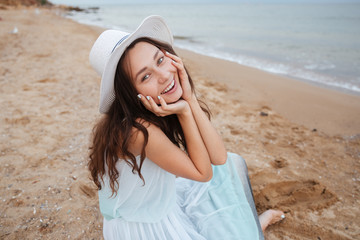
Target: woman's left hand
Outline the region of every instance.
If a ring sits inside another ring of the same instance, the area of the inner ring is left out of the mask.
[[[192,89],[189,80],[188,75],[184,67],[182,60],[177,56],[167,52],[165,52],[165,55],[170,58],[172,59],[172,63],[177,69],[180,82],[183,91],[182,98],[186,101],[192,100],[191,99],[193,95]]]
[[[159,101],[161,105],[157,105],[153,98],[150,96],[144,97],[143,95],[139,94],[138,96],[140,99],[142,103],[148,110],[152,112],[156,115],[162,117],[174,114],[181,115],[186,113],[187,112],[191,111],[189,105],[186,101],[181,99],[174,103],[168,104],[165,101],[162,97],[158,96]]]

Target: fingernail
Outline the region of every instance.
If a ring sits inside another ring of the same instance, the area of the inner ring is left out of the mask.
[[[147,100],[150,100],[150,96],[146,96]]]
[[[158,96],[159,101],[160,100],[160,96]]]
[[[285,217],[285,215],[281,215],[281,218],[284,219]]]
[[[140,99],[141,99],[141,95],[139,94],[136,96]]]
[[[166,51],[165,53],[168,54],[170,53]]]
[[[172,61],[173,63],[177,63],[173,60]]]

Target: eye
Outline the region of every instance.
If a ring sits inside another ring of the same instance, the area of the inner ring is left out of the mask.
[[[160,57],[158,61],[157,62],[158,66],[159,65],[164,61],[164,57]]]
[[[148,75],[147,73],[142,79],[142,81],[144,81],[150,77],[149,73]]]

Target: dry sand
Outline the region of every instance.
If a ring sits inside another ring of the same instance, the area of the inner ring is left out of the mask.
[[[1,183],[0,188],[0,239],[102,239],[102,218],[99,211],[97,195],[86,168],[89,140],[92,127],[98,117],[99,78],[88,63],[88,52],[101,30],[82,25],[56,15],[57,9],[41,9],[39,14],[32,8],[0,10],[0,140]],[[286,210],[286,220],[271,227],[265,233],[267,239],[360,239],[359,207],[360,155],[360,98],[332,91],[224,61],[202,56],[180,49],[180,54],[189,68],[199,93],[208,103],[213,113],[213,122],[221,133],[229,151],[241,154],[247,161],[257,207],[260,213],[269,207]],[[17,26],[18,34],[9,33]]]

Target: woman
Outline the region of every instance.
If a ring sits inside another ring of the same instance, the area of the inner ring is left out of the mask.
[[[258,217],[255,208],[245,162],[239,155],[227,153],[221,138],[209,120],[209,111],[196,97],[193,83],[181,60],[172,49],[173,37],[163,19],[158,16],[150,16],[131,34],[113,30],[106,31],[99,36],[90,53],[90,63],[102,77],[100,95],[100,112],[104,114],[95,127],[90,155],[89,168],[93,179],[99,190],[99,198],[100,210],[104,217],[103,231],[105,239],[250,239],[263,239],[263,231],[269,225],[281,220],[285,217],[283,211],[269,210]]]

